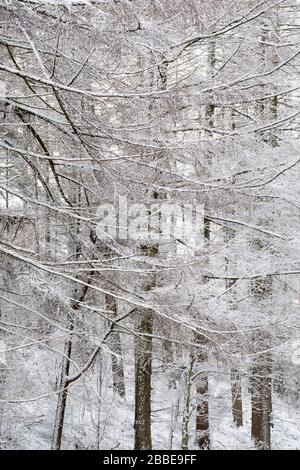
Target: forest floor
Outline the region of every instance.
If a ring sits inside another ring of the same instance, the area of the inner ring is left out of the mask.
[[[85,379],[86,387],[73,386],[70,390],[64,429],[63,448],[70,449],[132,449],[134,438],[133,430],[134,398],[133,364],[125,360],[126,388],[126,399],[119,398],[112,390],[110,376],[109,361],[105,360],[106,370],[102,368],[101,401],[97,395],[97,382],[99,387],[97,364]],[[10,416],[10,426],[2,431],[2,448],[11,449],[50,449],[55,416],[56,396],[50,398],[9,405],[2,405],[2,413]],[[182,410],[184,391],[184,380],[177,381],[177,388],[169,388],[170,374],[168,370],[164,372],[157,362],[153,368],[152,395],[152,437],[154,449],[171,449],[171,424],[173,420],[172,449],[181,449]],[[230,449],[237,450],[254,449],[250,436],[251,425],[250,414],[250,397],[246,387],[243,387],[243,427],[238,428],[233,424],[231,410],[230,384],[225,379],[223,382],[210,380],[210,407],[211,445],[212,449]],[[273,410],[272,449],[299,449],[300,435],[300,411],[291,404],[289,406],[274,393]],[[19,384],[20,388],[26,389],[33,396],[37,396],[34,391],[41,389],[40,377],[45,375],[41,369],[41,350],[36,352],[40,363],[35,362],[35,356],[31,356],[27,362],[21,366],[24,383]],[[52,385],[55,371],[54,364],[49,364],[47,353],[44,350],[44,368],[49,371],[49,382],[43,384],[46,391]],[[193,442],[193,434],[195,422],[195,414],[191,408],[189,449],[196,449]],[[179,412],[176,419],[176,407],[179,398]]]

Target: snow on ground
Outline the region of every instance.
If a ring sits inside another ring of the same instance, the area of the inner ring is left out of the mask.
[[[132,449],[134,440],[133,420],[134,416],[134,370],[130,358],[131,354],[125,350],[126,400],[118,398],[112,390],[109,361],[103,361],[101,372],[99,360],[85,378],[86,387],[74,386],[70,388],[64,431],[63,449]],[[2,447],[18,449],[50,449],[55,416],[56,396],[49,398],[2,406],[2,412],[10,416],[10,424],[6,429],[2,429]],[[245,384],[243,384],[243,408],[244,426],[237,429],[232,420],[231,407],[230,384],[226,379],[219,381],[214,378],[210,382],[210,416],[212,449],[231,449],[236,450],[255,449],[250,437],[251,423],[250,397]],[[182,410],[184,383],[183,376],[177,384],[177,389],[169,388],[170,372],[162,370],[160,361],[155,360],[153,367],[152,398],[152,436],[154,449],[169,449],[173,405],[173,418],[176,413],[176,401],[180,398],[180,410]],[[37,395],[36,391],[40,390],[40,395],[55,391],[55,374],[59,364],[50,363],[47,351],[39,348],[25,356],[22,352],[15,374],[9,380],[19,382],[12,387],[22,396],[29,398]],[[272,449],[300,449],[300,410],[284,401],[274,394],[274,402],[272,440]],[[172,449],[181,449],[182,412],[180,411],[176,422],[173,427]],[[190,436],[189,449],[196,449],[192,439],[195,423],[195,412],[190,417]],[[100,375],[101,377],[101,399],[97,396],[96,389],[100,392]]]

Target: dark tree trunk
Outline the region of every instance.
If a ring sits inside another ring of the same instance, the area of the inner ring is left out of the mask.
[[[152,335],[153,325],[153,320],[151,312],[142,309],[139,313],[139,318],[136,330],[138,335],[135,340],[135,417],[134,421],[135,437],[134,448],[137,450],[152,449],[151,428],[151,385],[152,363],[152,340],[151,336],[140,336],[139,333]]]
[[[135,439],[134,447],[136,450],[148,449],[152,449],[151,426],[151,388],[152,366],[152,345],[153,323],[153,314],[149,309],[137,309],[137,319],[135,343],[135,417],[134,421]],[[158,253],[158,245],[143,245],[140,250],[147,256],[152,257],[156,257]],[[157,279],[155,273],[146,280],[145,291],[150,291],[156,284]]]
[[[266,353],[256,362],[256,364],[252,367],[251,382],[251,397],[252,415],[251,436],[255,444],[258,449],[267,450],[271,450],[271,434],[272,398],[272,383],[271,376],[272,370],[271,355]]]
[[[190,409],[191,394],[192,380],[192,376],[195,359],[195,355],[192,353],[190,357],[190,364],[187,370],[186,375],[185,389],[184,404],[183,414],[182,437],[182,444],[181,446],[182,450],[188,450],[189,438],[189,431]]]
[[[119,331],[115,331],[114,328],[111,333],[109,342],[112,353],[111,356],[112,366],[113,388],[119,395],[121,397],[125,397],[125,385],[124,366],[123,362],[121,340]],[[117,305],[116,300],[113,296],[106,294],[105,299],[106,305],[108,309],[112,314],[115,318],[117,315]]]
[[[209,426],[209,417],[208,386],[209,385],[208,378],[208,372],[206,370],[198,372],[195,380],[196,384],[196,394],[197,398],[196,415],[196,435],[195,442],[201,450],[209,449],[210,445]],[[199,345],[199,349],[196,354],[197,362],[201,367],[207,368],[208,356],[208,348],[207,339],[202,335],[197,334],[197,342]]]
[[[243,416],[242,397],[241,378],[238,369],[232,368],[231,371],[231,384],[232,404],[232,408],[233,420],[237,427],[243,426]]]
[[[51,448],[53,450],[60,450],[61,448],[63,430],[67,399],[68,394],[67,381],[69,375],[70,369],[71,358],[72,350],[72,334],[74,327],[73,321],[70,321],[69,326],[70,335],[65,342],[64,347],[64,354],[63,361],[61,367],[60,377],[58,385],[58,390],[60,390],[58,397],[54,429]]]
[[[257,448],[267,450],[271,449],[271,425],[272,403],[272,357],[271,352],[264,352],[260,354],[258,352],[252,365],[251,378],[251,383],[252,423],[251,436]],[[255,279],[251,285],[252,294],[257,301],[264,307],[264,302],[272,293],[272,278],[268,277]],[[253,343],[257,345],[260,350],[269,350],[271,347],[271,338],[269,332],[259,332],[254,338]],[[255,242],[258,247],[263,247],[262,242],[258,238]]]
[[[195,443],[201,450],[209,449],[210,445],[209,426],[209,384],[207,368],[208,362],[208,342],[206,337],[200,334],[195,334],[195,341],[199,346],[195,353],[197,369],[200,369],[197,374],[195,379],[196,385],[196,398],[197,402],[196,409],[196,428]],[[204,219],[204,234],[205,244],[209,243],[211,226],[209,220]],[[204,368],[207,370],[200,371]]]
[[[243,426],[243,413],[242,392],[241,379],[240,372],[238,368],[233,366],[230,371],[231,377],[231,387],[232,409],[233,423],[238,427]],[[233,312],[236,309],[235,298],[236,289],[235,285],[238,279],[227,279],[225,283],[226,289],[231,291],[229,295],[231,295],[231,299],[229,296],[228,305],[228,309]],[[225,228],[225,242],[230,243],[234,239],[235,235],[235,230],[227,228]],[[225,257],[226,269],[228,269],[229,265],[229,260]],[[239,351],[239,344],[238,349]]]

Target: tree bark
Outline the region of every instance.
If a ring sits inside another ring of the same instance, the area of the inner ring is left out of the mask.
[[[197,398],[196,413],[196,435],[195,442],[201,450],[206,450],[210,447],[209,424],[209,403],[208,398],[209,392],[208,388],[209,384],[208,379],[208,372],[205,370],[198,372],[195,380],[196,384],[196,394]],[[207,339],[202,335],[197,334],[197,341],[199,348],[196,354],[197,364],[200,364],[203,368],[207,367],[208,357],[208,348]]]
[[[153,323],[153,314],[149,309],[137,309],[137,319],[135,343],[135,416],[134,420],[135,438],[134,448],[137,450],[152,449],[151,424],[151,388],[152,366],[152,345]],[[158,245],[151,246],[143,245],[140,250],[148,256],[155,257],[158,253]],[[149,277],[145,286],[145,291],[149,291],[156,285],[156,275],[152,273]]]
[[[238,427],[243,426],[243,407],[242,396],[241,377],[239,369],[235,366],[232,366],[230,371],[231,387],[232,411],[233,420],[234,424]],[[235,298],[235,285],[237,281],[236,279],[227,279],[225,282],[226,289],[232,289],[231,293],[232,297],[228,302],[228,308],[231,312],[236,309]],[[226,244],[233,240],[235,236],[235,232],[233,229],[225,228],[224,236]],[[225,258],[226,270],[227,271],[230,262],[228,258]]]
[[[111,355],[112,369],[113,387],[114,391],[118,393],[120,397],[124,398],[125,394],[125,384],[124,367],[122,353],[122,348],[120,335],[119,331],[115,331],[114,328],[111,334],[109,343],[112,353]],[[113,296],[106,294],[105,297],[106,306],[115,318],[117,314],[117,304],[116,300]]]
[[[184,403],[183,416],[182,435],[182,439],[181,446],[182,450],[188,450],[189,438],[189,432],[190,410],[191,393],[192,381],[192,376],[195,359],[195,356],[192,352],[190,359],[190,363],[186,373],[185,392]]]
[[[243,426],[243,415],[242,396],[241,379],[240,374],[238,369],[232,367],[231,372],[231,384],[232,406],[232,410],[233,420],[237,427]]]
[[[251,399],[252,413],[251,436],[255,444],[258,449],[267,450],[271,450],[271,426],[272,404],[272,385],[271,374],[272,370],[271,361],[271,354],[264,354],[252,368],[251,381]]]
[[[152,363],[152,338],[151,337],[140,336],[139,333],[152,335],[153,327],[153,322],[152,313],[146,310],[141,310],[139,313],[139,319],[136,331],[138,335],[135,339],[135,416],[134,420],[135,438],[134,448],[138,450],[152,449],[151,426],[151,385]]]
[[[71,319],[69,322],[69,329],[71,332],[68,338],[65,342],[64,347],[64,354],[63,361],[61,367],[60,377],[58,387],[59,392],[56,413],[54,429],[52,440],[51,450],[60,450],[61,448],[62,439],[66,407],[68,392],[68,388],[66,387],[70,369],[71,358],[72,348],[72,333],[74,329],[74,324]]]

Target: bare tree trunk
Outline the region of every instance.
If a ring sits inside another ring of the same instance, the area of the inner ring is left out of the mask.
[[[174,361],[173,351],[173,347],[172,342],[167,339],[166,338],[163,342],[163,363],[165,367],[169,367]],[[166,337],[167,335],[167,333],[163,333],[165,334]],[[170,329],[170,325],[168,323],[168,325]]]
[[[171,412],[170,435],[169,433],[169,449],[172,450],[173,446],[174,431],[178,421],[178,417],[180,402],[180,394],[178,389],[174,400],[172,401]]]
[[[271,427],[272,405],[272,357],[271,352],[264,352],[257,355],[252,365],[250,385],[251,395],[252,419],[251,436],[257,448],[267,450],[271,449]],[[269,278],[258,278],[252,284],[252,294],[257,297],[258,301],[262,301],[271,294],[272,286],[272,280]],[[271,340],[269,332],[262,332],[255,335],[255,342],[261,349],[268,350],[271,346]],[[257,244],[260,243],[258,239]]]
[[[196,361],[195,361],[199,369],[195,379],[196,389],[196,398],[197,402],[196,409],[196,425],[195,442],[201,450],[209,449],[210,445],[209,428],[209,404],[208,400],[209,394],[209,383],[207,370],[201,370],[203,367],[207,369],[208,357],[208,342],[206,337],[200,334],[195,334],[195,341],[199,346],[195,354]],[[205,242],[208,243],[210,238],[210,223],[206,218],[204,221],[204,234]]]
[[[137,309],[137,322],[136,329],[137,335],[135,338],[135,417],[134,421],[135,437],[134,449],[152,449],[151,424],[151,388],[152,366],[152,345],[153,323],[153,313],[147,309]],[[147,256],[154,257],[158,255],[158,245],[149,246],[145,245],[140,248]],[[156,284],[156,274],[151,274],[149,277],[145,286],[145,291],[150,291]]]
[[[78,300],[73,302],[71,313],[68,314],[68,322],[67,326],[70,333],[64,344],[63,358],[58,386],[59,391],[53,435],[51,449],[54,450],[60,450],[61,446],[63,431],[68,392],[69,376],[71,360],[73,341],[74,321],[72,317],[72,313],[80,308],[80,304],[84,299],[88,290],[88,285],[85,285]],[[92,274],[92,273],[89,274],[88,283]]]
[[[271,450],[271,438],[272,416],[272,376],[271,378],[272,370],[272,359],[271,354],[265,353],[263,358],[264,362],[262,367],[263,373],[262,388],[261,392],[262,412],[262,447],[266,450]]]
[[[141,310],[139,313],[139,318],[136,330],[138,334],[135,340],[135,417],[134,421],[135,437],[135,442],[134,447],[136,450],[151,449],[152,447],[151,430],[151,385],[152,363],[152,338],[153,322],[152,313],[146,310]],[[148,334],[151,336],[140,336],[139,333],[144,334]]]
[[[250,384],[251,394],[251,437],[257,447],[261,441],[262,418],[261,409],[262,409],[260,388],[259,375],[259,370],[257,366],[253,366],[251,372]]]
[[[182,440],[181,445],[182,450],[188,450],[189,438],[189,431],[190,409],[191,393],[192,381],[192,377],[193,369],[195,361],[195,355],[192,353],[190,357],[190,363],[186,373],[185,390],[184,404],[183,415],[182,436]]]
[[[61,390],[58,396],[58,399],[56,413],[54,429],[51,448],[53,450],[60,450],[61,446],[64,423],[64,421],[66,406],[68,393],[68,389],[66,386],[69,374],[70,368],[71,357],[72,349],[72,333],[74,329],[74,324],[72,320],[69,320],[69,328],[70,334],[64,345],[64,353],[63,361],[61,367],[60,377],[58,386],[58,390]]]
[[[209,449],[210,445],[209,426],[209,406],[208,395],[209,391],[208,388],[209,384],[208,379],[208,372],[204,370],[198,372],[195,380],[196,384],[196,394],[197,398],[196,415],[196,435],[195,442],[201,450]],[[202,335],[197,334],[197,341],[199,348],[196,355],[198,364],[207,368],[208,356],[208,346],[207,339]]]
[[[112,352],[111,357],[112,367],[113,385],[113,389],[118,393],[120,397],[125,397],[125,384],[124,367],[122,353],[122,349],[120,335],[119,331],[112,330],[109,343]],[[117,305],[116,300],[113,296],[106,294],[105,299],[106,305],[108,309],[114,317],[117,315]]]
[[[271,361],[271,354],[264,354],[252,368],[251,381],[251,397],[252,415],[251,436],[255,444],[258,449],[267,450],[271,450],[271,426],[272,404],[272,385],[271,374],[272,370]]]
[[[97,368],[97,383],[98,405],[97,413],[96,434],[96,449],[100,451],[101,436],[100,431],[101,433],[101,417],[102,405],[101,401],[102,385],[102,358],[100,354],[98,355]]]
[[[243,410],[242,395],[241,378],[239,369],[235,366],[233,366],[230,371],[231,387],[232,411],[233,420],[234,424],[238,427],[243,426]],[[233,239],[235,235],[235,231],[233,229],[225,228],[225,242],[228,243]],[[227,279],[225,283],[227,289],[233,289],[238,279]],[[233,299],[228,301],[228,307],[230,311],[235,310],[234,295],[233,293]],[[229,262],[228,258],[225,258],[226,268],[226,272],[229,266]]]
[[[233,420],[237,427],[243,426],[243,417],[242,396],[241,379],[240,374],[238,369],[232,367],[231,372],[231,384],[232,406],[232,410]]]

